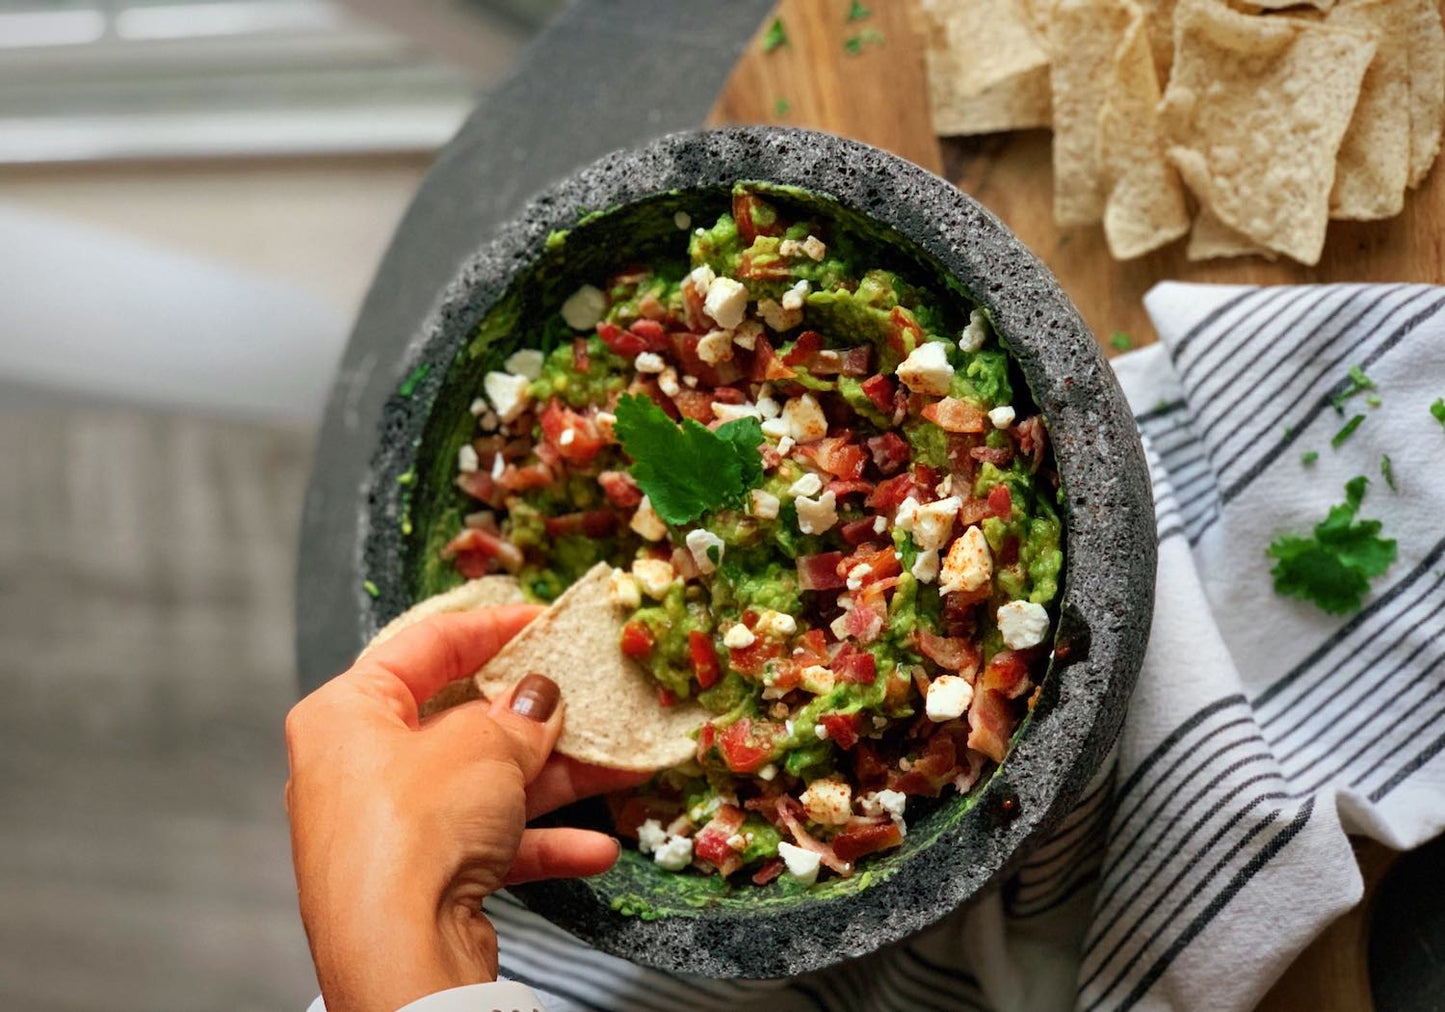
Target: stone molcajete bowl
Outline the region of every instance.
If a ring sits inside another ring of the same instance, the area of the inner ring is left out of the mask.
[[[385,409],[359,546],[361,571],[379,594],[357,593],[368,633],[414,601],[456,580],[436,552],[456,527],[462,498],[452,485],[457,450],[476,424],[467,409],[491,370],[576,288],[648,253],[684,254],[687,236],[672,220],[679,209],[705,225],[728,207],[731,186],[740,179],[789,188],[779,199],[807,205],[874,240],[878,260],[938,289],[961,288],[990,311],[1049,427],[1067,500],[1064,585],[1054,658],[1038,701],[998,772],[968,795],[910,808],[907,842],[847,880],[831,880],[805,893],[741,885],[724,892],[718,879],[672,875],[629,848],[612,871],[590,880],[543,882],[515,890],[530,907],[600,950],[664,969],[717,976],[776,977],[809,971],[877,949],[931,924],[1008,874],[1069,810],[1114,743],[1142,659],[1152,612],[1156,545],[1150,486],[1140,442],[1119,388],[1080,316],[1045,267],[984,208],[944,180],[904,160],[858,143],[799,129],[751,128],[676,135],[601,159],[541,194],[466,265],[414,342],[408,376]],[[560,821],[602,822],[586,805],[559,814]]]

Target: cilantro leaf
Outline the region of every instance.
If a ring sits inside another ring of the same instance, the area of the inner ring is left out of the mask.
[[[769,53],[782,46],[787,44],[789,40],[781,17],[775,17],[761,41],[761,47],[765,53]]]
[[[847,21],[852,22],[864,20],[871,16],[871,10],[858,0],[851,0],[850,6],[847,16]]]
[[[729,422],[712,431],[691,418],[677,425],[653,402],[644,396],[630,395],[620,399],[615,410],[615,430],[623,449],[633,461],[629,471],[660,517],[671,525],[686,524],[721,506],[740,503],[745,492],[761,480],[763,471],[758,446],[764,441],[757,419],[746,418]]]
[[[1331,403],[1337,413],[1343,415],[1344,404],[1352,397],[1367,390],[1375,390],[1375,385],[1359,366],[1353,366],[1348,370],[1347,379],[1338,392],[1331,397]]]
[[[1342,614],[1358,610],[1373,578],[1383,574],[1396,559],[1397,547],[1395,540],[1379,538],[1381,523],[1376,520],[1355,520],[1369,481],[1363,476],[1358,476],[1346,484],[1346,503],[1332,507],[1325,520],[1315,526],[1312,537],[1282,535],[1272,542],[1265,553],[1277,562],[1271,570],[1276,593],[1311,601],[1329,614]]]
[[[783,117],[787,116],[791,108],[789,101],[785,98],[780,97],[775,100],[774,107],[774,112],[777,117]]]
[[[1365,416],[1356,414],[1330,439],[1332,448],[1337,448],[1350,438],[1358,427],[1365,421]]]
[[[1445,428],[1445,398],[1437,398],[1429,407],[1431,415]]]
[[[844,39],[844,50],[851,55],[861,54],[868,45],[880,45],[886,40],[882,33],[873,29],[868,29]]]
[[[1311,450],[1301,454],[1301,463],[1306,466],[1314,464],[1318,459],[1319,455],[1317,451]]]
[[[1131,338],[1126,332],[1120,331],[1115,331],[1109,339],[1109,343],[1115,350],[1122,351],[1127,351],[1133,349],[1133,343]]]
[[[1380,466],[1380,471],[1390,489],[1397,492],[1397,486],[1391,459],[1388,454],[1382,455]]]

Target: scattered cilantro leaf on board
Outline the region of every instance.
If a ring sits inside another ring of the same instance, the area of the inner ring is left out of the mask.
[[[884,35],[876,30],[868,29],[848,37],[843,44],[846,52],[852,55],[861,54],[868,45],[881,45],[885,39]]]
[[[1429,410],[1432,416],[1445,428],[1445,398],[1437,398],[1430,406]]]
[[[1384,573],[1396,558],[1397,546],[1395,540],[1379,538],[1381,523],[1376,520],[1355,520],[1369,480],[1363,476],[1358,476],[1346,484],[1346,502],[1331,508],[1326,519],[1315,526],[1311,536],[1280,535],[1269,546],[1265,554],[1277,561],[1271,572],[1276,593],[1309,601],[1331,614],[1345,614],[1359,609],[1372,579]]]
[[[411,372],[400,385],[397,392],[401,397],[408,398],[412,396],[420,382],[428,375],[431,367],[429,363],[422,363]]]
[[[1319,455],[1317,451],[1312,450],[1304,452],[1301,456],[1301,463],[1306,466],[1314,464],[1318,459]]]
[[[363,588],[368,595],[373,598],[378,598],[380,593],[378,586],[372,580],[368,579],[362,583]]]
[[[1381,457],[1380,471],[1388,486],[1393,491],[1397,491],[1396,481],[1394,475],[1392,461],[1387,453]]]
[[[633,461],[629,471],[660,517],[671,525],[685,524],[720,506],[740,503],[744,494],[762,479],[763,469],[758,447],[764,441],[758,420],[749,418],[734,420],[711,431],[691,418],[678,425],[647,397],[632,395],[621,398],[615,410],[615,430],[623,449]]]
[[[788,44],[788,37],[781,17],[775,17],[761,41],[762,48],[765,53],[769,53],[782,46]]]
[[[1349,368],[1345,384],[1336,394],[1331,397],[1331,403],[1337,413],[1343,415],[1345,403],[1351,398],[1364,391],[1376,389],[1375,385],[1358,365]]]
[[[1382,405],[1382,398],[1373,394],[1366,397],[1366,402],[1369,407],[1373,409],[1378,408]]]
[[[1109,343],[1115,350],[1122,351],[1127,351],[1133,349],[1133,344],[1132,340],[1128,334],[1122,331],[1115,331],[1109,339]]]
[[[790,111],[791,107],[789,101],[785,98],[780,97],[775,100],[774,107],[775,115],[782,117],[787,115]]]
[[[1365,415],[1354,415],[1331,439],[1331,446],[1336,449],[1349,439],[1355,431],[1365,420]]]
[[[871,16],[872,11],[858,0],[851,0],[850,6],[847,15],[847,22],[853,22],[865,20]]]

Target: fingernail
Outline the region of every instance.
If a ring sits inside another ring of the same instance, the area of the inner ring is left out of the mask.
[[[560,698],[560,689],[554,681],[544,675],[533,673],[521,680],[513,697],[510,708],[514,713],[539,722],[546,722],[555,710]]]

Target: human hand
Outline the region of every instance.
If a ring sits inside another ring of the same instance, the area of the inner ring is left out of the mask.
[[[570,828],[525,829],[526,821],[586,796],[637,784],[646,776],[603,769],[550,754],[561,730],[563,710],[555,682],[530,674],[503,698],[468,702],[420,721],[418,706],[450,681],[473,674],[540,610],[522,604],[441,616],[403,631],[295,705],[285,722],[290,771],[286,794],[300,907],[323,997],[332,1012],[355,1009],[392,1009],[445,988],[496,979],[497,938],[482,909],[484,897],[505,885],[544,878],[593,875],[610,868],[620,852],[617,840],[600,832]]]

